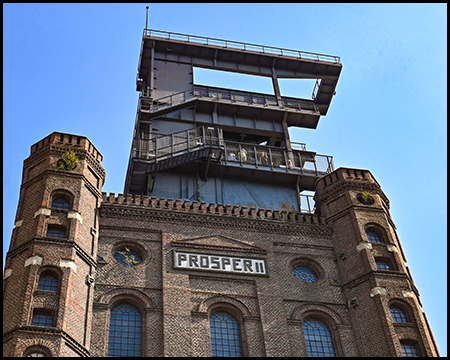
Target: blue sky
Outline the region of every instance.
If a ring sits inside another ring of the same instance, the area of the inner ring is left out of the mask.
[[[149,4],[149,28],[174,32],[339,56],[344,67],[328,115],[321,118],[317,130],[291,129],[291,140],[306,143],[309,150],[334,157],[335,167],[370,169],[391,202],[391,213],[426,314],[442,356],[447,356],[447,211],[447,4]],[[87,136],[104,156],[103,165],[107,173],[103,192],[122,193],[132,137],[138,96],[135,83],[142,31],[145,26],[145,4],[3,4],[3,21],[3,259],[8,248],[16,214],[24,159],[28,157],[30,146],[54,131],[59,131]],[[228,85],[225,79],[198,71],[194,74],[196,82],[266,92],[266,82],[255,83],[245,80],[239,85]],[[281,95],[304,96],[303,84],[297,81],[281,83]]]

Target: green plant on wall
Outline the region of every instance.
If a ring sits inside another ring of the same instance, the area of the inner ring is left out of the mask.
[[[62,158],[59,163],[59,168],[63,170],[72,170],[77,166],[78,160],[78,159],[74,151],[67,151],[62,157]]]
[[[372,205],[375,201],[370,192],[364,191],[357,195],[357,200],[362,203],[366,205]]]

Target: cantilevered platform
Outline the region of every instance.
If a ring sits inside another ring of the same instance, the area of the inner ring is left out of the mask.
[[[326,115],[336,88],[342,66],[339,57],[321,54],[265,46],[218,39],[145,29],[142,40],[137,79],[137,90],[141,92],[146,86],[149,90],[148,95],[152,100],[190,89],[192,83],[192,68],[196,67],[270,77],[274,83],[274,97],[281,102],[277,78],[303,79],[317,79],[316,86],[313,90],[312,97],[309,101],[314,104],[320,115]],[[163,69],[157,69],[163,62],[176,64],[179,66],[169,66]],[[318,121],[318,116],[316,120],[315,129]],[[171,85],[169,91],[167,84]]]

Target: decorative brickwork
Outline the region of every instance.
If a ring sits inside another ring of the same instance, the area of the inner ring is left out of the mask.
[[[142,356],[211,356],[209,318],[212,311],[227,311],[235,316],[241,329],[242,353],[247,356],[307,356],[302,324],[305,318],[314,317],[327,325],[333,336],[335,351],[338,356],[402,356],[400,340],[407,340],[415,344],[420,354],[434,356],[438,354],[420,304],[419,295],[411,279],[388,208],[389,202],[368,170],[339,169],[318,181],[316,196],[316,214],[224,204],[126,194],[100,193],[100,187],[104,174],[99,163],[92,165],[101,155],[84,156],[78,149],[80,164],[71,172],[51,168],[55,158],[44,140],[25,163],[24,178],[16,225],[7,259],[4,284],[5,301],[9,310],[4,315],[4,355],[21,356],[35,350],[53,356],[107,356],[110,309],[117,304],[127,303],[137,307],[142,315]],[[203,271],[195,261],[189,269],[174,268],[174,251],[189,252],[209,257],[264,259],[267,269],[267,276]],[[57,292],[37,290],[40,273],[50,269],[56,271],[59,283]],[[44,309],[54,315],[54,326],[49,328],[30,327],[34,309]],[[115,259],[116,251],[129,248],[143,259],[132,266],[126,266]],[[304,282],[293,275],[292,269],[298,265],[310,267],[319,275],[316,281]],[[390,304],[402,304],[411,320],[408,324],[394,323],[390,314]],[[51,209],[52,197],[64,193],[70,204],[70,210]],[[46,233],[49,224],[66,227],[66,238],[48,237]],[[370,191],[374,199],[374,204],[365,205],[356,199],[360,191]],[[377,269],[376,258],[392,263],[392,269],[381,271]],[[370,242],[366,231],[376,231],[382,242]],[[50,139],[58,139],[55,132]]]
[[[131,152],[123,194],[101,192],[106,173],[101,164],[103,157],[87,137],[55,132],[31,146],[30,156],[25,160],[19,202],[3,279],[3,356],[8,357],[42,356],[67,357],[104,357],[111,355],[153,357],[208,357],[228,350],[220,337],[232,338],[235,353],[251,357],[300,357],[323,354],[321,346],[311,346],[313,340],[327,345],[325,354],[344,357],[382,357],[403,356],[402,342],[422,356],[439,356],[389,211],[389,200],[369,170],[342,168],[335,170],[332,158],[311,151],[292,149],[287,127],[315,128],[321,115],[327,113],[342,66],[338,57],[319,55],[313,60],[290,50],[276,54],[251,44],[242,48],[225,41],[219,47],[216,39],[186,37],[144,29],[137,81],[140,93]],[[194,85],[194,66],[268,76],[272,79],[275,96]],[[276,73],[281,78],[318,78],[312,100],[281,97]],[[215,326],[214,319],[229,320],[232,326]],[[404,313],[404,322],[392,316],[392,310]],[[311,198],[301,193],[305,190],[314,191],[315,207]]]

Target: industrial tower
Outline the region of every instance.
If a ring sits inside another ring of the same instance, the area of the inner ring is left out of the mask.
[[[16,220],[6,261],[3,288],[3,356],[146,356],[439,356],[389,211],[389,201],[369,169],[334,168],[332,157],[307,150],[305,144],[290,141],[289,127],[316,129],[320,117],[327,114],[342,68],[340,57],[154,30],[145,29],[143,33],[136,82],[139,98],[130,155],[123,193],[101,193],[106,173],[101,164],[103,157],[86,136],[54,132],[32,146],[30,156],[25,160]],[[274,92],[269,94],[195,84],[195,67],[271,78]],[[310,99],[281,96],[278,79],[316,79]]]

